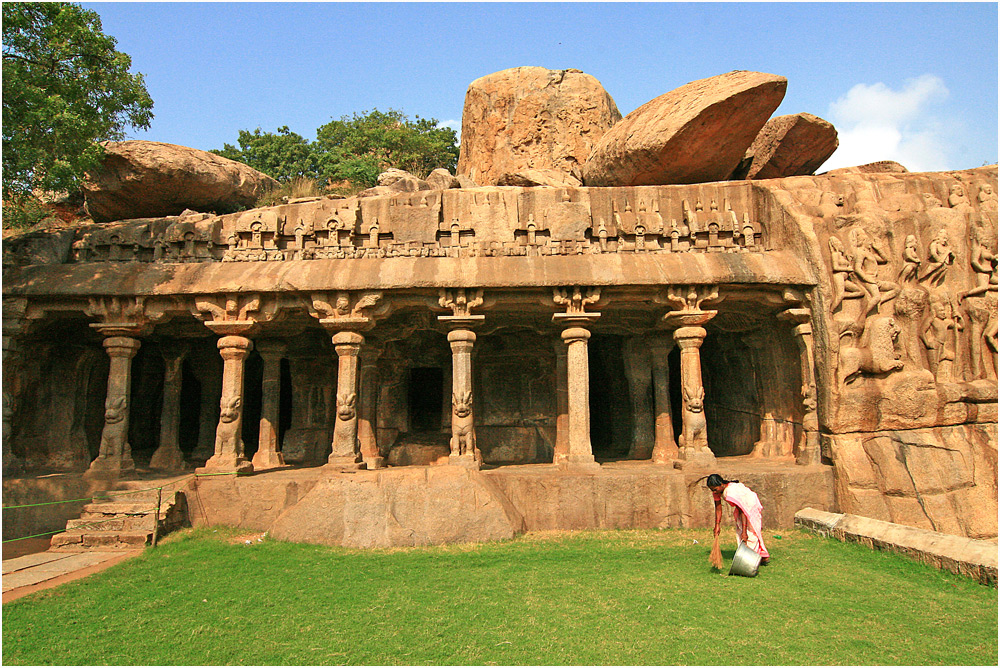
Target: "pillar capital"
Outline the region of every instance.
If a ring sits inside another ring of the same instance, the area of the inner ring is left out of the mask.
[[[235,335],[221,337],[218,342],[217,346],[224,360],[234,359],[239,360],[245,359],[253,349],[253,344],[251,340],[243,336]]]
[[[134,357],[141,346],[140,339],[124,336],[110,336],[104,339],[103,344],[109,356],[114,357],[125,357],[129,359]]]
[[[708,332],[702,327],[698,326],[685,326],[674,330],[673,337],[679,347],[683,350],[691,348],[699,348]]]
[[[583,327],[573,326],[563,330],[561,337],[566,344],[569,344],[576,341],[587,341],[591,336],[591,332]]]
[[[284,342],[271,339],[264,339],[255,342],[255,348],[263,359],[279,359],[287,356],[287,346]]]
[[[346,355],[357,356],[364,341],[364,336],[354,331],[340,331],[333,335],[332,341],[338,355],[342,356]]]

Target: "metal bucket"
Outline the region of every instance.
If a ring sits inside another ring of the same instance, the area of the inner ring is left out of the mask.
[[[729,574],[749,577],[753,577],[757,575],[760,563],[762,558],[756,551],[741,542],[736,550]]]

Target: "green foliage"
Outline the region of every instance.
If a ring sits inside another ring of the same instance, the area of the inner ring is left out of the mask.
[[[53,215],[52,208],[32,195],[23,197],[15,197],[9,200],[4,200],[2,208],[3,226],[9,229],[24,231],[48,221],[54,221],[59,220]]]
[[[437,127],[437,120],[417,117],[413,121],[399,111],[380,112],[376,110],[331,121],[317,129],[317,140],[309,142],[283,125],[276,133],[264,132],[259,128],[252,132],[240,130],[237,147],[227,143],[214,153],[246,164],[282,182],[287,182],[298,177],[312,178],[329,183],[349,181],[355,188],[375,186],[378,174],[391,167],[402,169],[422,178],[435,168],[442,167],[454,171],[460,153],[454,129]]]
[[[828,665],[997,665],[997,590],[893,554],[793,531],[769,540],[773,561],[754,579],[722,576],[708,565],[711,530],[622,531],[526,536],[506,543],[363,551],[251,539],[249,546],[235,530],[202,528],[169,536],[162,546],[96,575],[4,604],[3,657],[5,664],[386,665]],[[724,557],[731,561],[735,545],[730,538],[722,544]]]
[[[97,165],[103,153],[98,141],[123,139],[127,127],[148,128],[152,117],[152,104],[141,74],[129,74],[130,56],[115,50],[116,40],[104,34],[98,14],[68,3],[3,3],[3,28],[2,95],[3,103],[3,199],[12,202],[22,201],[34,191],[75,191],[84,173]]]
[[[253,132],[240,130],[238,139],[239,149],[227,142],[221,150],[211,151],[223,157],[243,163],[284,183],[301,178],[314,179],[318,177],[317,162],[314,148],[302,136],[290,131],[286,125],[278,128],[277,133],[263,132],[259,127]]]

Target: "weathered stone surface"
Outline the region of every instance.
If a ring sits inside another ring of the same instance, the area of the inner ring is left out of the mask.
[[[495,185],[502,175],[529,169],[552,169],[569,174],[586,160],[594,144],[622,117],[613,100],[595,78],[578,70],[550,70],[540,67],[517,67],[481,77],[471,83],[466,94],[457,174],[467,176],[481,185]]]
[[[756,72],[735,71],[729,73],[689,83],[650,101],[629,114],[601,139],[591,153],[583,168],[583,182],[589,186],[621,186],[694,183],[724,180],[730,175],[784,96],[787,81],[784,77]]]
[[[857,166],[847,167],[834,169],[823,173],[832,175],[843,174],[863,174],[886,173],[907,173],[908,169],[896,161],[879,161]]]
[[[530,187],[543,186],[576,188],[581,185],[580,181],[572,175],[555,169],[529,169],[516,172],[502,174],[497,180],[497,186],[509,186]]]
[[[809,507],[795,513],[795,525],[808,528],[822,535],[832,537],[842,541],[860,543],[872,548],[899,552],[929,565],[970,577],[983,584],[997,584],[997,546],[995,541],[977,540],[881,521],[858,515],[826,512]]]
[[[247,166],[205,151],[159,142],[131,140],[105,143],[105,157],[101,167],[84,182],[83,189],[88,209],[94,220],[100,222],[134,218],[177,215],[186,208],[224,213],[251,205],[269,189],[278,186],[275,180]]]
[[[401,443],[390,449],[388,456],[388,465],[393,466],[424,466],[433,465],[446,460],[450,451],[448,445],[431,443]]]
[[[772,118],[767,122],[745,154],[744,159],[749,159],[748,172],[744,175],[734,173],[733,178],[768,179],[812,174],[832,155],[839,145],[836,130],[832,124],[812,114],[801,113]]]
[[[352,547],[389,547],[489,541],[510,539],[524,531],[523,519],[498,490],[493,482],[476,471],[451,466],[361,472],[351,475],[336,475],[323,479],[297,504],[285,512],[269,529],[270,536],[283,540]]]
[[[450,173],[447,169],[441,168],[437,168],[430,173],[425,180],[430,185],[431,189],[437,190],[441,190],[464,187],[457,178]]]

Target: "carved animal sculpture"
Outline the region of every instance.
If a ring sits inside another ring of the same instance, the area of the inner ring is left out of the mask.
[[[352,420],[356,414],[356,401],[357,397],[356,393],[338,395],[337,400],[337,413],[338,419],[345,421]]]
[[[685,447],[696,447],[700,444],[705,445],[707,423],[704,413],[704,402],[705,392],[703,386],[699,386],[695,390],[682,383],[682,391],[684,407],[689,414],[686,420],[686,432],[681,435],[681,444]]]
[[[867,345],[863,342],[861,346],[850,345],[841,347],[838,374],[838,378],[842,386],[853,380],[860,374],[880,374],[894,371],[904,368],[896,347],[901,330],[892,317],[880,317],[874,319],[866,330]]]
[[[108,397],[105,406],[105,424],[102,433],[99,451],[99,458],[103,459],[120,457],[125,451],[127,443],[128,431],[128,424],[126,419],[128,414],[128,402],[126,396]]]
[[[241,397],[237,396],[230,396],[228,397],[223,397],[220,403],[220,421],[226,423],[231,423],[235,421],[240,417],[241,411]]]
[[[453,395],[453,409],[451,451],[451,455],[475,454],[475,435],[473,426],[472,411],[473,400],[472,392],[468,391],[463,396]]]
[[[234,453],[238,456],[243,456],[243,444],[240,432],[241,425],[239,421],[242,402],[240,396],[224,396],[220,403],[220,421],[217,427],[215,449],[215,455],[220,455],[224,453]]]

